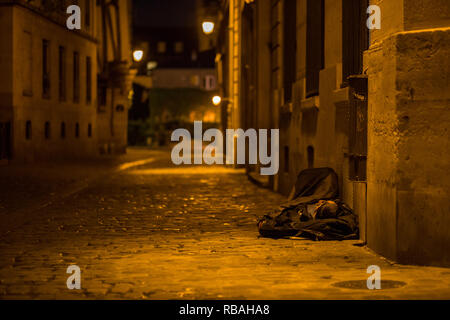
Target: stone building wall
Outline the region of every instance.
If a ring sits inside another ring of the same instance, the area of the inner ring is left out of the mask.
[[[105,9],[110,13],[112,24],[112,32],[110,32],[108,24],[105,25],[106,29],[103,29],[102,17],[102,9],[100,5],[97,5],[96,15],[98,23],[96,30],[96,36],[99,41],[98,49],[100,58],[99,73],[100,77],[105,75],[108,79],[106,86],[104,103],[99,103],[97,118],[98,130],[98,147],[101,154],[120,154],[126,152],[127,143],[128,111],[131,106],[131,100],[132,80],[137,71],[130,71],[132,50],[131,45],[131,0],[118,0],[118,15],[113,6],[109,6]],[[120,48],[115,50],[113,43]]]
[[[121,45],[119,50],[114,50],[108,37],[111,33],[101,27],[102,14],[100,2],[88,1],[77,2],[81,9],[81,30],[69,30],[66,26],[66,19],[70,16],[65,12],[71,1],[28,2],[21,0],[15,1],[0,1],[0,28],[1,54],[0,69],[2,76],[0,80],[0,121],[1,145],[5,145],[4,140],[11,140],[10,154],[6,156],[4,150],[0,150],[0,161],[27,162],[96,157],[104,149],[120,152],[125,152],[127,141],[127,124],[131,85],[129,69],[131,57],[130,11],[131,0],[119,0]],[[127,84],[118,86],[108,82],[105,96],[107,105],[102,108],[98,106],[97,75],[103,71],[98,58],[103,53],[105,48],[107,64],[115,59],[114,52],[120,52],[120,63],[125,66]],[[44,46],[48,46],[48,92],[44,92]],[[74,89],[74,53],[78,54],[79,90]],[[60,77],[60,50],[64,50],[64,77]],[[60,78],[65,80],[65,96],[60,94]],[[10,139],[4,139],[6,123],[10,128]],[[117,35],[116,24],[113,24],[113,34]],[[79,91],[79,98],[75,99],[73,94]],[[90,62],[90,76],[87,67]],[[113,11],[111,19],[115,19]],[[102,44],[106,38],[108,43]]]
[[[324,0],[324,62],[319,74],[319,94],[307,97],[307,61],[308,37],[307,0],[296,0],[296,49],[291,54],[295,55],[295,78],[292,84],[292,100],[285,99],[284,76],[286,59],[283,29],[286,23],[284,10],[287,0],[259,1],[241,2],[241,17],[237,19],[235,10],[229,14],[235,20],[245,21],[249,6],[253,6],[256,16],[255,33],[257,53],[256,62],[247,66],[260,75],[256,84],[257,100],[256,122],[243,118],[238,125],[251,123],[260,128],[270,126],[280,129],[280,172],[267,183],[272,189],[288,195],[299,172],[309,167],[331,167],[338,173],[341,196],[359,216],[361,239],[376,252],[403,263],[438,265],[449,265],[450,223],[446,202],[449,198],[449,158],[445,151],[449,149],[449,52],[450,2],[443,0],[411,0],[369,1],[381,7],[381,29],[370,30],[368,49],[358,57],[363,60],[360,78],[367,78],[368,90],[363,100],[367,101],[367,154],[367,168],[361,178],[357,178],[351,173],[351,101],[355,96],[343,76],[347,44],[344,38],[343,20],[345,9],[342,0]],[[254,115],[247,110],[254,106],[241,103],[247,99],[241,96],[239,107],[241,115]],[[241,67],[238,79],[242,83],[244,78]],[[242,39],[253,37],[242,35]]]
[[[450,265],[450,218],[447,207],[450,179],[446,173],[450,170],[449,158],[446,151],[450,147],[448,131],[450,120],[449,108],[450,66],[449,60],[450,14],[450,3],[446,1],[397,1],[386,2],[376,1],[384,13],[395,11],[404,13],[395,16],[397,21],[393,23],[385,18],[387,27],[373,33],[373,42],[365,57],[369,78],[369,137],[367,217],[368,245],[377,252],[404,263],[444,265]]]
[[[0,112],[2,120],[11,122],[12,140],[12,161],[27,162],[90,157],[96,154],[96,89],[95,85],[96,63],[96,45],[89,29],[82,33],[76,33],[68,30],[65,25],[59,24],[66,19],[58,20],[38,7],[18,4],[0,4],[1,24],[8,23],[0,29],[1,38],[9,42],[1,51],[8,53],[2,61],[2,69],[1,86],[8,98],[3,100]],[[78,52],[80,85],[78,103],[73,100],[73,60],[74,52]],[[47,95],[43,94],[43,40],[48,41],[48,51],[49,91]],[[64,47],[65,55],[64,63],[65,73],[65,98],[61,99],[59,92],[59,47]],[[89,56],[92,62],[91,75],[91,102],[86,99],[87,85],[86,60]],[[90,125],[92,134],[87,134]],[[46,122],[48,130],[45,135]]]

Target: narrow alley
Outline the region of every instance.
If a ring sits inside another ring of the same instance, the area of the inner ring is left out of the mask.
[[[356,313],[354,305],[363,306],[362,316],[375,310],[384,316],[381,306],[402,299],[398,304],[402,319],[417,308],[429,309],[415,300],[444,300],[446,310],[450,301],[450,156],[450,0],[0,0],[0,298],[16,310],[37,310],[16,305],[14,299],[46,306],[44,300],[65,306],[59,316],[69,310],[82,311],[73,305],[102,304],[101,312],[128,304],[127,317],[136,312],[135,305],[162,310],[166,319],[295,319],[303,315],[302,303],[309,304],[314,314],[329,318]],[[263,300],[266,313],[249,312]],[[240,304],[244,312],[229,313],[226,308]],[[283,311],[294,311],[295,317],[281,316]]]
[[[91,177],[82,186],[60,182],[77,171],[53,167],[55,177],[51,179],[51,170],[41,170],[48,180],[44,186],[42,177],[36,177],[38,186],[55,189],[51,198],[43,199],[36,188],[28,194],[29,206],[23,206],[23,212],[1,208],[2,221],[9,215],[10,226],[2,228],[0,247],[0,299],[393,299],[450,299],[450,270],[443,268],[404,266],[392,263],[357,245],[360,241],[344,241],[318,242],[296,239],[276,240],[258,237],[256,218],[273,209],[286,199],[279,194],[260,188],[249,182],[243,170],[228,169],[222,166],[175,166],[171,163],[169,150],[130,149],[125,163],[101,167],[86,164],[82,172],[91,172]],[[366,285],[367,269],[371,264],[381,267],[382,290],[369,290]],[[70,265],[78,265],[81,270],[81,290],[69,290],[65,284],[69,275],[65,272]],[[34,193],[42,205],[31,205]],[[11,168],[9,172],[21,183],[17,173]],[[1,169],[2,178],[6,179],[8,171]],[[34,183],[28,179],[22,183]],[[15,202],[9,199],[10,207]],[[10,198],[16,194],[10,191]]]

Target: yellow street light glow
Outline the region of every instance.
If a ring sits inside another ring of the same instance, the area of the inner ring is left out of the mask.
[[[213,104],[216,106],[220,105],[220,104],[222,100],[223,99],[219,96],[214,96],[212,99]]]
[[[215,25],[213,22],[209,21],[206,21],[202,23],[203,32],[208,35],[209,34],[213,33]]]
[[[144,52],[142,51],[144,50],[135,50],[133,53],[133,57],[134,61],[139,62],[143,59]]]

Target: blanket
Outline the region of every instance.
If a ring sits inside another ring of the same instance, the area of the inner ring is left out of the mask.
[[[359,239],[358,218],[354,213],[339,197],[338,183],[337,176],[333,169],[329,168],[316,168],[314,169],[307,169],[300,172],[287,203],[281,205],[279,209],[271,213],[264,215],[258,222],[259,233],[264,237],[279,238],[296,236],[297,237],[304,237],[315,240],[334,240]]]

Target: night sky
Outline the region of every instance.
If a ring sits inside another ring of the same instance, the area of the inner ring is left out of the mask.
[[[140,27],[190,27],[195,26],[196,21],[195,16],[195,0],[134,0],[134,25]]]

